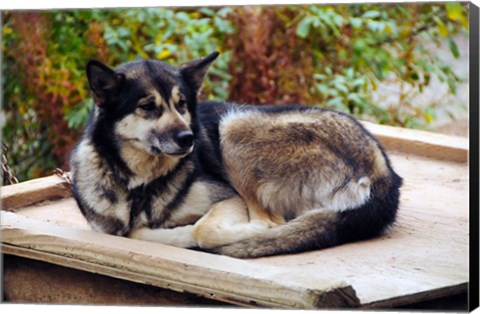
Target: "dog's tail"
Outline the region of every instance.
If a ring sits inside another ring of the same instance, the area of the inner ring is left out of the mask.
[[[292,253],[326,247],[335,245],[337,243],[335,226],[337,219],[337,213],[329,212],[317,212],[313,211],[289,222],[270,229],[266,229],[264,233],[241,241],[225,245],[214,249],[218,253],[235,257],[244,258],[249,258],[280,254]]]
[[[313,210],[296,218],[284,224],[268,229],[262,234],[237,242],[214,248],[215,252],[225,255],[242,258],[250,258],[280,254],[287,254],[325,248],[345,243],[367,239],[380,235],[394,222],[398,206],[398,190],[393,188],[391,197],[378,199],[374,197],[365,204],[357,208],[340,212]]]

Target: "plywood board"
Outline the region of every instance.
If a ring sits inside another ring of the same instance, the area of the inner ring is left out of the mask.
[[[344,245],[324,250],[244,261],[231,258],[105,235],[92,232],[72,198],[57,199],[57,193],[53,193],[52,200],[44,195],[36,199],[44,201],[7,209],[16,213],[2,213],[3,248],[5,252],[135,281],[147,283],[175,290],[182,290],[227,302],[244,305],[259,305],[273,307],[308,307],[341,306],[390,307],[466,292],[469,274],[468,261],[469,196],[468,191],[468,140],[423,132],[370,125],[371,130],[389,151],[394,168],[404,179],[398,221],[389,233],[377,239]],[[54,190],[60,189],[53,178],[45,182]],[[15,193],[8,191],[10,204],[17,204]],[[2,191],[2,199],[5,191],[16,187],[4,187]],[[172,278],[164,274],[175,274]],[[26,194],[16,194],[23,198]]]

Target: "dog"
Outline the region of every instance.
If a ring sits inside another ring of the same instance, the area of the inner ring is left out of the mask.
[[[155,60],[132,61],[113,69],[97,61],[87,63],[86,73],[95,104],[84,132],[71,154],[72,190],[79,207],[94,230],[111,234],[244,258],[293,253],[325,248],[349,242],[367,239],[381,235],[394,223],[399,204],[402,179],[394,170],[382,146],[358,121],[346,114],[332,110],[298,105],[280,106],[263,106],[241,105],[226,102],[196,101],[209,65],[218,57],[218,51],[177,68]]]

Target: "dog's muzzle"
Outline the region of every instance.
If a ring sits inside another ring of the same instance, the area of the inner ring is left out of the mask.
[[[190,148],[193,145],[194,137],[193,133],[190,131],[179,131],[174,138],[176,143],[181,149],[186,150]]]
[[[194,135],[192,131],[188,130],[181,130],[179,131],[161,134],[153,134],[151,141],[151,145],[148,150],[154,155],[158,155],[162,154],[174,156],[183,156],[188,154],[192,152],[194,143]]]

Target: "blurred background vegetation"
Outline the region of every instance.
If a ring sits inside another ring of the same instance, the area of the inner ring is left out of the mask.
[[[298,103],[335,109],[349,113],[361,119],[398,126],[428,129],[437,116],[437,104],[426,101],[415,101],[415,95],[422,94],[434,79],[442,83],[446,94],[457,94],[457,85],[468,77],[461,77],[451,65],[437,56],[435,47],[446,45],[454,58],[462,58],[455,37],[468,32],[468,4],[452,3],[265,6],[189,8],[96,9],[88,10],[34,11],[2,12],[3,58],[3,140],[9,147],[6,155],[13,172],[20,181],[49,174],[58,167],[68,170],[68,155],[87,119],[92,103],[84,73],[85,62],[93,58],[114,66],[127,61],[143,58],[153,58],[177,65],[217,50],[222,53],[210,70],[201,98],[234,101],[239,103],[266,104]],[[378,97],[378,88],[387,83],[397,91],[389,101]]]

